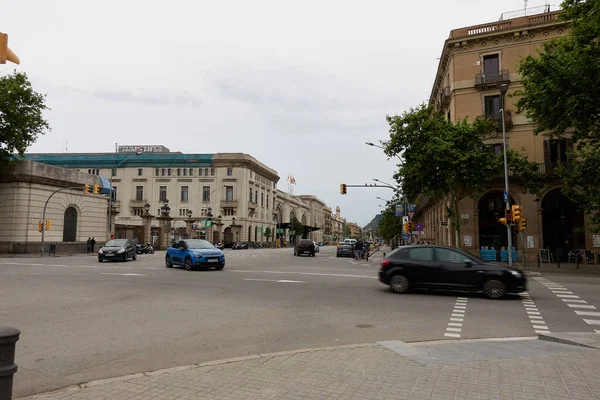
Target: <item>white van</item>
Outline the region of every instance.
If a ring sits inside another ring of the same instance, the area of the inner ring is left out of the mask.
[[[358,241],[355,239],[346,239],[341,243],[344,244],[348,244],[353,245]]]

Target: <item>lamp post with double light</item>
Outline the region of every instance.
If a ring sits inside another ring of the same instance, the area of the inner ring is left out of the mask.
[[[501,117],[503,140],[503,148],[504,170],[505,191],[506,205],[506,211],[511,209],[510,201],[509,182],[508,172],[507,149],[506,135],[505,110],[505,96],[507,92],[508,88],[508,84],[500,84],[501,102]],[[510,223],[506,223],[507,228],[508,254],[508,265],[512,266],[513,262],[512,253],[512,227]]]
[[[154,217],[154,216],[149,213],[151,205],[147,202],[144,206],[144,212],[141,216],[143,220],[144,233],[143,238],[144,244],[148,244],[151,243],[151,222]]]
[[[128,160],[134,157],[138,156],[144,152],[141,150],[139,150],[125,158],[116,164],[114,168],[112,168],[109,180],[109,194],[108,217],[108,226],[109,240],[113,238],[113,231],[112,216],[113,212],[112,208],[113,198],[114,195],[112,181],[113,183],[113,177],[116,176],[116,171],[119,166]]]

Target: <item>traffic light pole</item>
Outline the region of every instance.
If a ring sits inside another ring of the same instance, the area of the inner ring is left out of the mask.
[[[42,222],[42,229],[41,234],[42,232],[41,245],[41,252],[40,257],[43,257],[44,251],[45,240],[46,220],[46,212],[47,206],[51,198],[56,194],[62,191],[67,190],[77,189],[81,189],[81,186],[77,186],[75,187],[71,187],[63,188],[56,190],[52,193],[51,194],[46,201],[43,209]]]
[[[505,116],[505,109],[504,111],[505,103],[505,95],[509,85],[504,84],[500,86],[501,96],[501,102],[502,100],[501,109],[502,122],[503,144],[504,174],[506,199],[506,210],[511,210],[510,201],[509,183],[508,172],[507,149],[506,137]],[[507,223],[507,230],[508,252],[508,265],[512,266],[513,262],[512,255],[512,225]]]

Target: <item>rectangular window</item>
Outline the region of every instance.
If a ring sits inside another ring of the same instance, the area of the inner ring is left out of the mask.
[[[227,168],[227,176],[232,176],[232,168]]]
[[[490,146],[489,144],[490,152],[491,150],[494,154],[498,156],[503,155],[503,145],[501,144],[491,144]]]
[[[144,200],[144,190],[143,186],[136,186],[136,199],[137,201],[141,201]]]
[[[177,170],[177,176],[181,176],[181,170],[179,167]]]
[[[224,215],[227,216],[235,216],[235,209],[233,208],[224,208]]]
[[[264,207],[264,193],[261,193],[261,207]]]
[[[165,176],[165,171],[166,171],[163,167],[161,171],[161,176]]]
[[[167,186],[160,186],[159,189],[159,201],[161,201],[163,202],[167,200]]]
[[[112,201],[117,201],[117,186],[115,186],[113,185],[112,197]]]
[[[183,202],[187,202],[188,200],[188,186],[182,186],[181,189],[181,201]]]
[[[170,167],[167,172],[168,172],[168,176],[172,176],[172,170]]]
[[[204,170],[204,175],[207,176],[209,175],[209,170],[210,169],[206,168]]]
[[[483,57],[483,70],[486,75],[486,79],[490,75],[490,77],[498,75],[500,70],[499,61],[499,54],[493,54],[489,55]]]
[[[253,189],[251,188],[249,188],[249,202],[252,202],[253,200]]]
[[[210,186],[203,186],[203,190],[202,201],[205,202],[210,202]]]
[[[226,201],[233,201],[233,187],[231,186],[226,186]]]
[[[183,170],[183,176],[187,176],[187,173],[188,171],[185,167]]]
[[[202,176],[203,175],[202,172],[203,171],[202,168],[200,168],[198,174],[199,172],[199,176]]]
[[[193,176],[193,169],[191,168],[189,168],[189,176]]]
[[[155,175],[158,176],[159,176],[159,170],[157,167],[155,170]]]
[[[501,101],[500,95],[496,95],[492,96],[484,96],[484,107],[485,117],[487,118],[500,119],[500,99]]]
[[[269,196],[267,193],[266,198],[266,207],[268,210],[269,206]]]
[[[256,204],[258,204],[258,191],[255,191],[255,195],[254,202]]]
[[[143,207],[134,207],[136,208],[132,208],[132,214],[135,216],[139,216],[143,215],[145,210],[144,209]]]
[[[213,176],[215,175],[215,169],[213,168],[211,168],[211,172],[210,175]]]
[[[138,176],[142,176],[143,174],[143,170],[142,168],[138,168]]]
[[[114,168],[112,170],[112,175],[113,177],[117,176],[117,170],[118,169]],[[98,171],[97,173],[98,170],[94,170],[96,171],[95,175],[98,175]]]

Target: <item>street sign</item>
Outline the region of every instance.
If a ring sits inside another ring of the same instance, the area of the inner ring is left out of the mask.
[[[192,224],[192,230],[197,230],[198,229],[198,225],[196,224]]]
[[[409,221],[409,217],[407,216],[403,216],[402,222],[403,224],[408,222]]]
[[[409,235],[405,233],[403,233],[402,236],[402,240],[407,241],[409,239]]]
[[[414,215],[415,214],[417,205],[414,203],[412,203],[408,205],[408,214],[411,219]]]
[[[503,194],[503,199],[506,204],[508,201],[509,195],[508,191],[504,191]]]
[[[448,221],[440,221],[440,226],[445,227],[449,226],[448,225]]]
[[[404,214],[404,205],[402,204],[397,204],[395,207],[395,216],[398,217],[403,216]]]
[[[415,227],[416,231],[420,231],[419,232],[423,230],[423,225],[419,223],[417,223]]]

